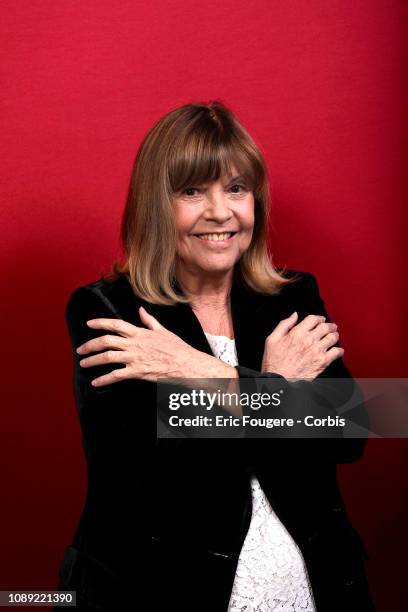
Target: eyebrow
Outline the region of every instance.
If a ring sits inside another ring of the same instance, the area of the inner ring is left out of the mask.
[[[245,175],[235,175],[237,176],[233,176],[228,182],[227,185],[231,185],[232,183],[236,181],[241,180],[245,182],[247,181]],[[202,186],[206,185],[209,183],[204,183],[200,185]]]
[[[240,180],[245,180],[245,176],[243,175],[239,175],[232,177],[229,182],[228,184],[229,184],[235,181]]]

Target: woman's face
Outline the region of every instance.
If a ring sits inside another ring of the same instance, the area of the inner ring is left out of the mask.
[[[232,166],[230,176],[225,175],[217,181],[207,185],[193,185],[181,192],[175,194],[174,201],[176,225],[178,232],[178,242],[177,249],[179,266],[194,274],[217,274],[230,272],[235,264],[250,245],[254,226],[254,195]]]

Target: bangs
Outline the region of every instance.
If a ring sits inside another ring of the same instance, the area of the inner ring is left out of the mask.
[[[197,126],[187,135],[181,135],[174,144],[171,155],[168,160],[168,175],[170,187],[173,194],[189,187],[208,184],[218,180],[225,175],[232,179],[232,167],[245,183],[247,188],[253,191],[256,185],[262,184],[263,178],[263,172],[251,151],[242,146],[241,142],[233,136],[228,138],[223,138],[218,127],[211,122],[209,128],[200,130]]]

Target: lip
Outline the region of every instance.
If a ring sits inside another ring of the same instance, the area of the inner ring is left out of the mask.
[[[210,246],[228,246],[234,239],[238,234],[240,232],[236,231],[229,238],[222,240],[206,240],[200,239],[198,235],[195,234],[191,235],[196,238],[200,243]],[[228,233],[226,232],[207,232],[210,233]]]

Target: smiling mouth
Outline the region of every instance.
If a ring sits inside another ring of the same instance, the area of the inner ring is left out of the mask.
[[[213,233],[194,234],[194,236],[200,239],[200,240],[214,242],[224,242],[232,238],[237,232],[229,232],[217,233],[213,232]]]

